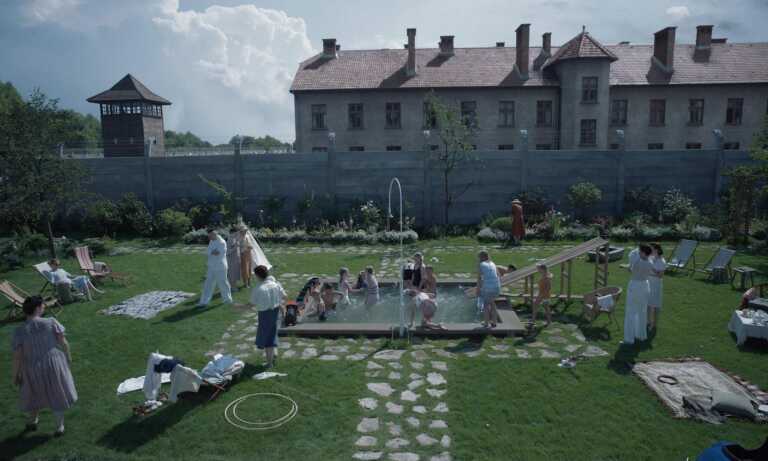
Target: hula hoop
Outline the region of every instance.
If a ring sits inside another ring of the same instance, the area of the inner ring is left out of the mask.
[[[676,377],[669,375],[659,375],[657,378],[658,381],[664,384],[672,385],[676,385],[680,382],[679,381]]]
[[[233,401],[225,408],[224,415],[226,421],[230,424],[243,430],[268,430],[275,429],[287,423],[295,417],[298,412],[298,404],[292,399],[282,394],[272,393],[256,393],[243,396]],[[283,416],[271,421],[248,421],[238,416],[237,411],[239,404],[248,399],[254,397],[270,397],[288,401],[291,405],[291,409]]]

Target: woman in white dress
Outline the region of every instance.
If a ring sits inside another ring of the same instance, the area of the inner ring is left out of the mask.
[[[649,259],[652,252],[651,247],[645,244],[640,244],[638,258],[632,260],[630,267],[631,276],[628,284],[626,300],[623,344],[628,345],[634,344],[636,340],[643,341],[647,340],[647,310],[650,294],[649,277],[653,271],[653,265]]]
[[[649,331],[655,330],[659,314],[662,307],[663,281],[663,275],[666,268],[666,262],[663,256],[663,248],[657,243],[651,243],[652,253],[651,260],[653,267],[653,271],[650,275],[649,280],[650,292],[648,304],[648,325]]]

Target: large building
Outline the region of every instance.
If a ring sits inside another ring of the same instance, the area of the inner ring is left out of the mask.
[[[424,108],[425,96],[431,91],[456,106],[467,120],[477,126],[475,145],[478,150],[520,149],[524,142],[528,149],[671,149],[746,148],[768,112],[768,43],[728,43],[725,38],[712,38],[713,26],[697,26],[695,44],[676,44],[674,26],[655,32],[653,45],[624,43],[604,45],[584,30],[560,47],[551,47],[551,33],[543,34],[541,47],[529,47],[530,24],[521,24],[516,31],[516,47],[507,47],[502,41],[489,48],[454,48],[454,36],[442,36],[438,48],[416,48],[416,29],[408,29],[405,49],[343,50],[334,39],[323,39],[323,52],[301,63],[290,88],[295,100],[296,151],[324,151],[331,148],[341,151],[417,151],[437,148],[438,141]],[[722,136],[712,135],[719,129]]]
[[[87,99],[88,102],[100,104],[100,108],[103,148],[105,157],[145,156],[145,143],[151,143],[150,156],[165,156],[164,137],[163,107],[172,103],[151,91],[143,84],[129,73],[111,88]]]

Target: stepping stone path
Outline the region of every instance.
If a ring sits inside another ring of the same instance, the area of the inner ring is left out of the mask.
[[[359,400],[361,418],[357,427],[357,438],[354,442],[352,458],[362,460],[368,459],[402,461],[451,460],[451,439],[447,423],[440,417],[450,411],[444,400],[448,390],[447,374],[449,369],[447,361],[433,359],[444,356],[437,351],[448,352],[430,346],[407,351],[398,350],[384,350],[377,352],[361,371],[368,376],[375,374],[389,378],[387,382],[368,381]],[[325,351],[343,354],[326,346]],[[392,400],[379,403],[378,399],[383,398]]]

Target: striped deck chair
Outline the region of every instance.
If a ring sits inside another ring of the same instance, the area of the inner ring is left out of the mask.
[[[44,285],[42,287],[39,292],[41,294],[45,292],[46,288],[50,285],[52,286],[53,283],[51,275],[52,269],[48,263],[49,262],[42,262],[33,266],[38,273],[45,281]]]
[[[668,262],[667,260],[667,271],[686,270],[692,275],[695,271],[695,252],[700,242],[694,240],[682,239],[675,248],[672,256]],[[692,264],[690,268],[687,267],[690,261]]]
[[[708,279],[713,280],[717,271],[724,271],[727,280],[730,280],[731,274],[731,261],[737,250],[734,250],[720,246],[717,251],[710,259],[703,269],[702,272],[706,274]]]
[[[74,250],[81,270],[95,281],[99,281],[108,277],[113,280],[118,274],[113,273],[110,267],[106,263],[92,261],[89,249],[86,245],[86,247],[76,247]]]
[[[2,280],[0,283],[0,292],[11,304],[6,320],[11,320],[19,318],[24,318],[25,315],[22,308],[25,299],[31,295],[7,280]],[[57,312],[60,312],[63,307],[58,301],[58,300],[52,297],[47,297],[43,299],[45,307],[51,311],[51,314],[55,316]]]

